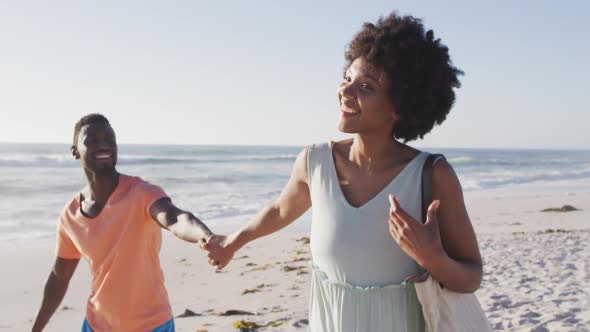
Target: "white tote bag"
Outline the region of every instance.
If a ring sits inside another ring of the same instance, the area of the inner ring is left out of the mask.
[[[474,294],[466,294],[454,292],[444,288],[428,274],[427,280],[414,283],[418,299],[421,304],[427,332],[485,332],[492,331],[491,327],[485,315],[477,298]]]
[[[413,281],[420,304],[421,302],[427,332],[485,332],[492,331],[491,326],[486,317],[476,296],[472,294],[457,293],[441,287],[440,283],[432,278],[427,272],[418,278],[412,276],[408,280]],[[432,169],[435,162],[445,156],[438,155],[430,155],[425,162],[422,175],[422,212],[423,220],[426,220],[427,208],[432,199],[432,190],[431,186],[432,176]]]

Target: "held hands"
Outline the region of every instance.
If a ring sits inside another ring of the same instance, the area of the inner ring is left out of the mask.
[[[389,198],[391,206],[389,220],[389,230],[392,237],[402,250],[423,267],[428,269],[427,266],[432,265],[433,261],[438,259],[441,255],[445,255],[440,236],[437,217],[437,210],[441,201],[436,200],[431,203],[428,209],[426,222],[423,224],[416,220],[403,210],[399,202],[395,196],[390,194]]]
[[[220,270],[224,268],[231,260],[235,254],[235,250],[229,246],[230,241],[228,236],[222,235],[213,234],[206,239],[206,242],[200,244],[200,247],[208,252],[208,261],[211,266],[216,266],[216,270]]]

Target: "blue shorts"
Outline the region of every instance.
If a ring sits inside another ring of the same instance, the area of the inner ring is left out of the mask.
[[[172,319],[158,327],[149,331],[150,332],[175,332],[175,329],[174,320]],[[88,323],[89,322],[85,319],[83,323],[82,330],[80,331],[85,332],[94,332]]]

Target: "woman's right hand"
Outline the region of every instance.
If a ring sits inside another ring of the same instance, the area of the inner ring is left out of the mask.
[[[200,245],[202,249],[208,251],[208,261],[210,265],[215,266],[217,270],[221,270],[230,262],[234,255],[236,250],[230,245],[230,237],[223,235],[213,234],[207,238],[207,242]]]

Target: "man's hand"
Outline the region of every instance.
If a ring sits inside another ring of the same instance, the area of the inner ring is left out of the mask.
[[[230,262],[234,255],[236,250],[231,246],[229,237],[224,235],[219,235],[215,234],[208,237],[206,243],[200,244],[201,248],[208,251],[208,261],[210,265],[215,266],[217,270],[221,270]]]

